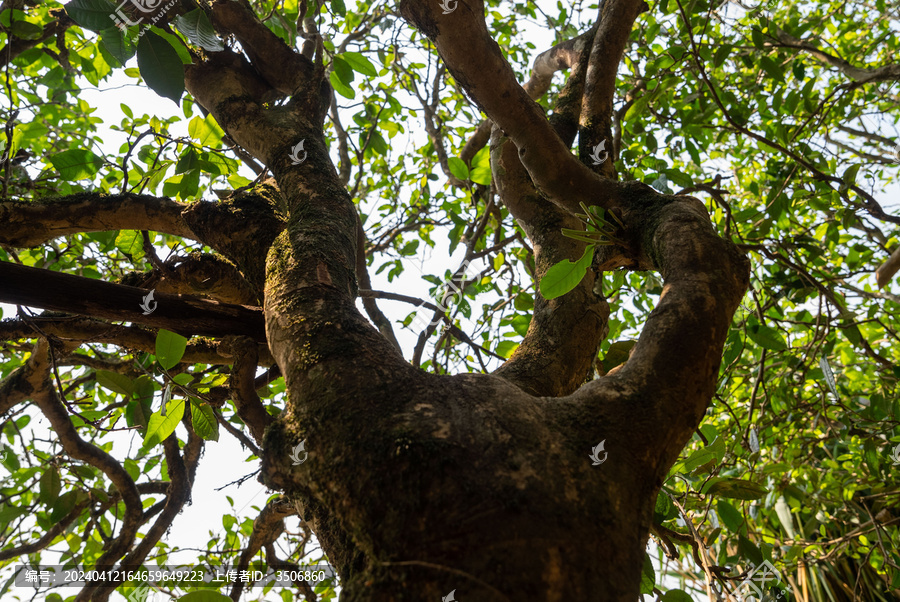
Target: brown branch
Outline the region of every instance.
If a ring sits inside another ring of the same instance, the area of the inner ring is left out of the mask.
[[[0,67],[4,67],[23,52],[35,47],[49,39],[65,32],[67,28],[75,24],[64,10],[59,8],[49,9],[48,14],[55,19],[44,26],[40,35],[34,38],[28,39],[19,38],[8,34],[8,39],[11,38],[7,45],[0,49]]]
[[[111,320],[119,320],[167,329],[187,335],[196,334],[212,336],[246,335],[261,343],[266,341],[262,312],[258,308],[227,304],[181,295],[155,294],[156,308],[148,315],[143,315],[142,306],[148,293],[143,289],[80,277],[58,272],[17,265],[9,262],[0,262],[0,278],[4,283],[0,298],[3,302],[77,314]]]
[[[43,379],[40,383],[32,381],[34,401],[48,420],[60,443],[69,457],[85,462],[98,469],[107,476],[119,492],[125,505],[125,515],[119,534],[95,562],[96,568],[112,568],[113,564],[126,553],[134,541],[143,513],[143,509],[139,493],[134,482],[119,462],[109,454],[82,439],[71,422],[67,411],[49,380],[50,376],[50,345],[45,339],[40,339],[36,345],[29,361],[35,364],[35,376],[43,375]]]
[[[539,289],[535,292],[535,305],[531,323],[523,341],[510,358],[494,373],[533,395],[558,396],[572,393],[590,376],[598,348],[608,330],[609,306],[602,294],[594,291],[600,275],[591,269],[573,291],[547,302],[541,295]],[[499,141],[495,131],[491,155],[495,185],[504,203],[525,231],[535,250],[535,270],[534,279],[537,283],[554,264],[567,259],[574,262],[582,256],[586,247],[584,243],[562,235],[562,228],[583,230],[582,222],[556,206],[550,205],[537,193],[517,156],[516,148],[508,141]]]
[[[137,286],[144,289],[154,289],[158,292],[172,294],[200,294],[223,303],[254,306],[260,305],[262,300],[257,294],[254,286],[249,283],[233,263],[221,256],[207,253],[194,252],[187,257],[175,257],[165,262],[165,272],[134,273],[123,279],[122,283]]]
[[[232,396],[238,415],[248,427],[251,433],[258,443],[262,444],[266,427],[274,421],[273,417],[267,412],[257,393],[254,376],[258,362],[257,353],[257,347],[254,341],[248,337],[230,337],[226,342],[230,345],[233,357],[233,368],[230,379],[230,388]]]
[[[162,197],[129,194],[115,195],[104,195],[96,193],[80,193],[65,197],[27,201],[12,201],[0,202],[0,220],[5,226],[0,232],[0,243],[16,247],[33,247],[58,237],[76,233],[119,230],[149,230],[189,238],[195,238],[194,234],[182,218],[182,212],[190,205]]]
[[[287,96],[293,95],[312,74],[314,67],[312,61],[296,52],[259,20],[248,1],[218,0],[212,4],[211,19],[218,32],[234,35],[241,44],[242,50],[246,53],[254,67],[272,88]]]
[[[538,188],[555,203],[574,213],[578,211],[580,202],[592,205],[611,206],[616,200],[616,188],[600,179],[570,153],[548,122],[541,107],[534,102],[518,82],[514,72],[485,27],[483,2],[478,0],[458,5],[458,9],[446,15],[441,12],[439,4],[423,0],[402,0],[399,13],[432,41],[454,77],[492,120],[517,146],[522,161]]]
[[[882,265],[875,272],[877,285],[878,284],[879,288],[883,288],[890,282],[893,277],[900,269],[900,247],[898,247]]]
[[[774,26],[774,34],[780,46],[802,50],[823,63],[836,68],[859,85],[884,81],[900,81],[900,64],[892,64],[874,68],[860,68],[853,65],[844,59],[827,53],[819,49],[816,45],[805,40],[801,40]]]
[[[390,321],[380,310],[373,297],[363,296],[363,306],[367,314],[376,327],[397,350],[402,352],[400,345],[397,340]],[[371,289],[371,282],[368,270],[365,250],[367,246],[366,238],[361,221],[359,221],[358,232],[356,272],[359,283],[361,289]]]
[[[6,560],[35,553],[40,551],[51,545],[56,538],[64,533],[68,528],[81,514],[89,506],[89,501],[84,501],[77,505],[62,519],[51,527],[37,540],[33,542],[9,549],[0,551],[0,561]]]
[[[44,314],[30,317],[26,320],[10,319],[0,322],[0,340],[12,340],[33,339],[39,336],[34,329],[33,324],[38,325],[41,331],[52,339],[65,342],[80,343],[90,342],[116,345],[123,348],[155,353],[156,332],[136,326],[117,325],[93,319],[73,316],[53,315],[51,311]],[[211,365],[219,365],[230,364],[231,351],[225,351],[220,342],[209,339],[196,339],[189,342],[182,360],[185,363],[199,363]],[[259,345],[260,366],[273,366],[274,360],[268,352],[265,342]],[[3,407],[3,385],[0,385],[0,412]],[[10,379],[21,369],[17,369],[6,380]],[[80,361],[81,355],[75,358]]]
[[[254,521],[252,531],[246,547],[241,554],[236,569],[242,571],[247,569],[254,555],[266,546],[272,544],[284,531],[284,518],[298,513],[290,502],[283,495],[269,501]],[[238,601],[245,585],[241,582],[235,582],[232,588],[230,596],[234,601]]]
[[[595,147],[605,141],[611,143],[613,139],[612,128],[613,104],[615,97],[617,74],[635,19],[646,6],[643,0],[604,0],[600,5],[597,32],[594,36],[585,78],[579,128],[579,156],[584,163],[588,162]],[[600,174],[611,179],[617,178],[613,160],[606,160],[592,168]],[[606,149],[611,157],[612,147]]]

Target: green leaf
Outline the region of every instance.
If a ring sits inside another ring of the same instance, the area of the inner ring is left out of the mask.
[[[334,10],[336,14],[343,18],[346,14],[346,9],[345,4],[343,0],[331,0],[330,5]]]
[[[199,157],[192,147],[188,147],[181,156],[176,164],[175,171],[176,174],[181,174],[199,168]]]
[[[27,508],[18,507],[3,505],[5,506],[0,507],[0,525],[6,525],[20,516],[28,512]]]
[[[684,468],[685,472],[690,472],[696,468],[713,460],[721,461],[724,456],[725,450],[725,445],[722,437],[717,437],[712,443],[695,451],[684,461]]]
[[[705,489],[705,494],[725,498],[747,500],[755,500],[763,497],[769,492],[766,488],[758,484],[751,481],[740,479],[727,478],[718,480],[711,480],[709,485]]]
[[[65,11],[76,23],[82,27],[92,31],[99,32],[115,25],[112,17],[116,11],[116,5],[108,0],[74,0],[64,5]]]
[[[492,174],[490,163],[490,150],[489,146],[484,146],[474,157],[471,162],[471,168],[469,171],[469,179],[475,183],[487,186],[491,184]]]
[[[40,477],[39,484],[40,491],[39,496],[40,501],[46,505],[48,505],[56,500],[59,495],[61,488],[60,476],[58,470],[55,466],[48,466]]]
[[[505,340],[498,343],[496,350],[497,354],[505,358],[509,358],[518,346],[518,342],[507,340]]]
[[[224,135],[224,132],[215,120],[212,115],[208,115],[205,119],[198,116],[191,119],[188,127],[188,131],[191,138],[197,140],[201,146],[211,146],[219,143]]]
[[[131,379],[124,375],[109,371],[101,370],[96,370],[96,382],[105,388],[117,393],[128,396],[132,394],[134,390],[134,383]]]
[[[137,50],[137,59],[140,73],[149,87],[161,96],[171,99],[178,104],[184,92],[184,69],[182,61],[174,47],[166,40],[152,31],[148,31],[139,39]]]
[[[645,553],[643,566],[641,573],[640,593],[645,594],[651,594],[655,586],[655,574],[650,557],[647,553]]]
[[[781,334],[773,328],[764,325],[750,324],[747,329],[747,334],[749,338],[762,347],[766,349],[778,351],[787,349],[787,344]]]
[[[827,384],[835,399],[839,401],[839,396],[837,391],[835,378],[827,359],[824,355],[820,357],[819,364]]]
[[[355,77],[354,75],[354,71],[350,64],[340,56],[334,56],[332,65],[333,69],[332,73],[336,74],[339,81],[346,86],[349,86],[353,81]]]
[[[589,244],[580,259],[576,262],[566,259],[550,267],[540,281],[540,291],[543,297],[548,300],[556,298],[565,294],[574,289],[583,279],[592,260],[594,247]]]
[[[352,69],[364,75],[371,77],[377,77],[377,72],[375,66],[371,63],[369,59],[360,53],[356,52],[344,52],[339,56],[342,58],[349,64]]]
[[[208,18],[205,12],[201,9],[197,8],[183,15],[176,16],[175,21],[176,28],[183,34],[195,45],[199,46],[205,50],[213,52],[224,50],[224,46],[221,41],[217,36],[214,28]]]
[[[126,423],[131,427],[139,426],[143,428],[147,427],[152,411],[152,405],[155,389],[153,381],[145,375],[141,375],[134,382],[135,390],[132,399],[126,407],[125,412]]]
[[[51,163],[59,172],[64,179],[74,181],[93,177],[99,170],[103,163],[103,159],[87,149],[71,149],[54,155],[49,159]]]
[[[469,171],[464,161],[457,157],[450,157],[448,160],[449,171],[457,178],[464,181],[469,180]]]
[[[743,533],[745,536],[747,531],[743,515],[735,507],[723,499],[717,500],[717,512],[720,519],[731,532],[737,534]]]
[[[143,237],[141,232],[130,230],[122,230],[116,237],[115,242],[115,246],[124,254],[130,257],[135,261],[142,259],[145,255],[143,247]]]
[[[185,409],[185,402],[183,398],[170,402],[167,408],[166,415],[162,417],[161,412],[154,412],[151,416],[145,433],[143,447],[150,448],[162,442],[172,434],[183,417]]]
[[[738,540],[738,550],[741,555],[755,565],[760,565],[763,561],[762,551],[751,541],[742,535],[739,535]]]
[[[604,371],[606,372],[624,363],[628,360],[630,353],[636,343],[634,340],[621,340],[611,344],[601,363]]]
[[[70,491],[57,498],[57,499],[50,514],[50,520],[52,523],[56,523],[60,521],[73,510],[77,503],[79,491]]]
[[[127,61],[135,55],[136,51],[136,43],[120,29],[114,26],[100,31],[100,41],[103,47],[119,62],[120,66],[124,66]],[[133,118],[133,115],[128,116]]]
[[[213,410],[207,403],[201,403],[191,399],[191,415],[193,428],[197,435],[207,440],[218,441],[219,435],[219,427]]]
[[[781,524],[789,538],[795,539],[796,533],[794,529],[793,518],[788,504],[783,496],[779,496],[774,506],[776,513]]]
[[[860,168],[862,164],[855,164],[847,168],[842,176],[843,186],[845,188],[855,184],[857,175]]]
[[[155,350],[158,362],[164,369],[169,370],[178,364],[183,357],[188,339],[178,334],[167,330],[161,329],[157,334]]]
[[[351,99],[355,99],[355,91],[344,83],[340,81],[336,71],[332,71],[329,76],[329,80],[335,91],[346,98]]]

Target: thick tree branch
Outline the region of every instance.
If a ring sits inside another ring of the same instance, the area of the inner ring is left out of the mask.
[[[155,294],[156,309],[144,316],[141,308],[148,291],[134,287],[110,283],[56,272],[17,265],[9,262],[0,262],[0,278],[4,283],[0,298],[4,302],[112,320],[121,320],[170,330],[187,335],[196,334],[214,336],[240,334],[249,336],[258,342],[266,342],[262,315],[258,308],[220,303],[181,295]]]
[[[250,4],[244,0],[218,0],[212,4],[211,21],[221,33],[234,35],[241,42],[241,47],[259,73],[273,89],[277,90],[285,96],[292,96],[312,75],[315,68],[312,61],[292,49],[258,19]]]
[[[556,72],[568,69],[580,63],[591,43],[592,37],[596,31],[596,27],[592,27],[587,31],[574,38],[566,40],[543,52],[535,58],[530,77],[523,87],[530,97],[536,101],[540,99],[549,89]],[[476,153],[488,143],[493,124],[488,118],[479,124],[475,132],[469,139],[460,154],[460,157],[468,166]],[[579,91],[578,98],[582,96]]]
[[[459,4],[458,9],[444,16],[439,4],[425,0],[405,0],[400,3],[400,12],[407,20],[433,41],[453,76],[493,121],[516,144],[522,161],[536,185],[550,200],[573,213],[579,211],[579,202],[607,207],[616,203],[616,188],[598,177],[570,153],[548,122],[541,107],[535,103],[517,81],[515,74],[496,43],[490,36],[485,25],[483,2],[477,0]]]
[[[31,339],[45,335],[52,339],[68,343],[86,343],[90,342],[115,345],[125,349],[133,349],[155,354],[156,332],[137,326],[124,326],[84,317],[61,315],[50,315],[54,312],[46,312],[40,315],[23,319],[10,319],[0,322],[0,340],[12,340]],[[183,359],[183,363],[200,363],[210,365],[226,365],[231,363],[231,353],[223,348],[223,343],[215,340],[203,338],[195,338],[188,343]],[[258,343],[260,366],[274,366],[274,360],[268,352],[265,343]],[[4,407],[4,385],[0,385],[0,413]],[[21,368],[13,372],[4,382],[11,381]],[[34,325],[40,329],[40,333],[36,332]]]
[[[594,37],[585,78],[579,128],[579,158],[587,164],[594,148],[605,140],[611,144],[613,139],[612,130],[613,104],[615,96],[617,74],[635,19],[646,6],[643,0],[604,0],[601,4],[598,20],[599,26]],[[615,179],[616,173],[613,160],[606,160],[593,168],[607,178]],[[612,148],[605,149],[612,155]]]
[[[33,247],[58,237],[81,232],[124,230],[149,230],[194,239],[195,235],[182,218],[182,212],[190,205],[162,197],[129,194],[117,195],[104,195],[96,193],[81,193],[65,197],[27,201],[12,201],[0,202],[0,220],[5,226],[0,232],[0,243],[16,247]]]
[[[524,339],[510,359],[494,372],[532,395],[556,397],[572,393],[590,376],[598,348],[608,330],[609,306],[599,291],[594,291],[600,275],[590,270],[573,291],[547,302],[536,290],[533,317]],[[524,229],[534,248],[536,269],[534,281],[538,283],[551,266],[565,259],[577,261],[585,251],[585,244],[562,235],[562,227],[577,230],[584,228],[579,220],[545,201],[534,189],[511,142],[500,139],[496,129],[492,142],[492,168],[495,184],[503,201],[513,216]]]
[[[652,443],[647,460],[662,471],[668,470],[698,425],[714,392],[722,351],[733,315],[748,286],[749,262],[733,245],[717,236],[702,203],[691,197],[664,196],[635,187],[632,208],[626,213],[625,222],[638,233],[642,254],[650,266],[661,271],[665,284],[659,302],[648,318],[628,361],[618,370],[586,386],[575,395],[601,389],[618,399],[627,399],[631,411],[641,415],[640,421],[634,425],[636,440]],[[592,406],[606,402],[594,400]]]
[[[262,301],[254,287],[245,278],[233,263],[218,255],[195,252],[187,257],[175,257],[165,262],[165,272],[133,273],[123,278],[122,283],[146,289],[153,289],[161,293],[176,294],[201,294],[220,302],[240,305],[259,306]]]

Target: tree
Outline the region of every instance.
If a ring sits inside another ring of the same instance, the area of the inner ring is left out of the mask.
[[[116,5],[106,0],[77,0],[61,5],[11,0],[0,5],[6,111],[0,210],[0,301],[21,306],[5,321],[0,409],[4,442],[0,561],[40,563],[55,549],[69,566],[134,571],[170,553],[165,533],[188,500],[204,449],[226,431],[260,460],[259,479],[274,492],[254,521],[224,520],[225,537],[197,555],[197,564],[298,568],[312,532],[339,575],[342,600],[514,600],[688,600],[687,590],[711,601],[762,584],[760,566],[779,571],[769,584],[802,600],[886,600],[900,593],[897,466],[900,462],[897,292],[889,286],[900,261],[898,218],[880,204],[897,175],[898,7],[884,2],[744,6],[705,0],[604,0],[596,6],[464,0],[343,3],[224,1]],[[136,55],[138,68],[123,71],[183,108],[184,120],[136,115],[123,103],[123,120],[95,115],[78,90],[105,81]],[[430,276],[432,300],[373,289],[369,268],[396,276],[427,248],[464,252],[459,268]],[[118,577],[78,589],[74,600],[102,600],[141,581]],[[300,579],[277,596],[331,599],[336,585]],[[426,307],[430,323],[386,318],[378,302]],[[397,327],[421,330],[409,360],[397,340]],[[111,440],[123,432],[137,442],[127,457],[114,457]],[[100,125],[128,137],[117,153],[103,146]],[[538,50],[525,33],[539,24],[554,42]],[[225,591],[235,601],[248,590],[236,582]],[[301,532],[285,531],[288,517],[299,517]],[[421,126],[428,141],[408,135]]]

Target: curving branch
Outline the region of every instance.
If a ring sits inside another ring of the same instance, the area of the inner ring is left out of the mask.
[[[67,411],[50,380],[51,363],[50,358],[50,346],[46,339],[40,339],[36,344],[29,362],[34,365],[33,378],[28,382],[32,387],[31,396],[49,422],[60,443],[68,456],[74,459],[83,461],[103,472],[116,488],[121,496],[125,506],[125,513],[119,535],[107,545],[103,553],[95,562],[96,568],[109,568],[130,549],[141,523],[143,509],[139,493],[134,481],[120,463],[106,452],[82,439],[74,427]],[[83,589],[77,599],[84,600]]]
[[[548,122],[542,109],[519,84],[514,72],[486,28],[483,2],[477,0],[459,5],[458,9],[448,14],[442,14],[439,4],[425,0],[403,0],[400,4],[400,14],[436,44],[437,49],[453,76],[489,117],[517,146],[521,160],[535,184],[553,202],[573,213],[580,211],[580,203],[607,207],[615,204],[618,190],[608,182],[602,180],[570,153]]]
[[[649,267],[659,270],[664,280],[664,287],[659,301],[647,320],[629,358],[621,368],[579,390],[574,397],[584,395],[589,406],[598,412],[613,399],[627,402],[627,415],[641,415],[632,432],[634,447],[647,446],[645,451],[635,450],[634,454],[652,453],[652,459],[647,458],[654,469],[662,470],[661,478],[678,456],[700,422],[714,391],[722,353],[733,315],[749,284],[749,261],[736,247],[716,234],[703,203],[696,198],[662,195],[636,190],[634,207],[626,212],[625,222],[641,233],[639,240]]]
[[[571,68],[580,63],[585,53],[589,48],[596,29],[595,25],[585,32],[573,38],[563,41],[538,55],[533,62],[531,74],[523,87],[530,97],[536,101],[542,97],[550,88],[555,73]],[[475,154],[488,143],[493,123],[487,118],[481,122],[467,142],[460,154],[460,158],[469,166]]]
[[[547,302],[541,295],[539,289],[535,292],[535,304],[531,323],[524,339],[514,353],[495,373],[532,395],[556,397],[573,393],[591,374],[598,347],[608,331],[609,306],[599,289],[601,275],[590,270],[573,291]],[[539,281],[551,266],[565,259],[576,261],[584,252],[586,244],[561,235],[562,228],[579,230],[583,228],[580,221],[557,207],[549,204],[537,193],[519,160],[514,146],[508,141],[499,142],[496,130],[492,147],[492,168],[495,184],[504,203],[526,233],[533,246],[535,255],[535,283]]]
[[[238,571],[246,570],[249,566],[252,559],[260,550],[272,544],[284,531],[284,518],[298,513],[293,505],[283,495],[269,501],[254,521],[252,531],[246,547],[241,554],[236,567]],[[241,582],[235,582],[230,593],[232,600],[239,600],[245,584]]]
[[[258,365],[257,346],[251,337],[230,337],[224,342],[231,347],[233,358],[233,368],[230,380],[230,390],[238,415],[248,427],[251,433],[258,443],[262,443],[266,427],[274,421],[273,417],[267,412],[256,391],[257,387],[254,376]]]

